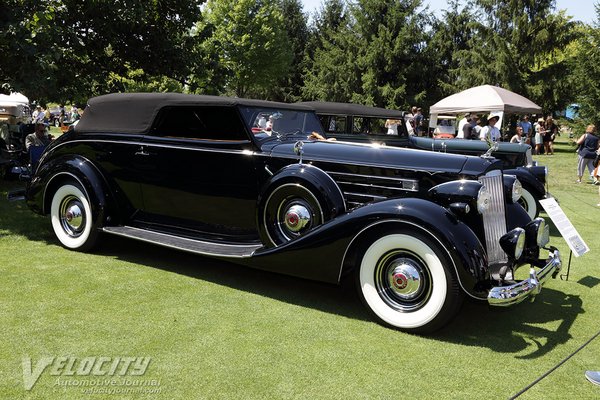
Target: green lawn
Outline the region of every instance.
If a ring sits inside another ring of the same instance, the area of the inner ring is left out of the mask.
[[[577,158],[563,137],[554,156],[540,156],[536,158],[550,169],[550,189],[592,250],[581,258],[573,258],[569,281],[550,280],[534,303],[524,303],[508,309],[491,309],[485,304],[465,303],[456,320],[434,336],[420,337],[389,329],[374,323],[351,290],[259,271],[137,242],[109,237],[93,255],[64,250],[53,236],[48,219],[31,214],[23,203],[7,203],[5,194],[16,182],[0,182],[0,322],[0,399],[96,398],[265,399],[288,398],[347,399],[377,398],[392,399],[505,399],[514,395],[579,348],[600,330],[600,266],[597,260],[600,243],[596,235],[600,213],[598,188],[590,184],[575,184]],[[70,379],[79,382],[93,380],[91,376],[56,376],[46,369],[30,392],[24,389],[22,358],[30,357],[33,366],[43,357],[152,357],[144,376],[127,378],[155,380],[154,393],[141,391],[117,395],[85,394],[80,387],[57,384]],[[600,388],[589,383],[584,376],[586,369],[600,370],[600,337],[520,397],[524,399],[598,399]],[[564,241],[552,230],[552,243],[561,249],[566,266],[569,251]]]

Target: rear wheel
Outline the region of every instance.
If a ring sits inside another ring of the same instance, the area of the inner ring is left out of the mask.
[[[52,226],[55,234],[63,246],[73,250],[86,251],[91,249],[97,243],[98,232],[97,228],[93,222],[90,201],[78,184],[72,183],[65,183],[58,188],[53,196],[50,210]]]
[[[381,322],[402,330],[416,332],[430,332],[439,328],[449,321],[458,310],[462,301],[462,294],[447,256],[440,244],[427,236],[408,232],[389,234],[380,237],[369,245],[363,255],[357,273],[358,291],[364,303]]]

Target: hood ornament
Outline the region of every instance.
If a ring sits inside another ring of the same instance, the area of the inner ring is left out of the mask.
[[[492,142],[488,140],[485,141],[488,143],[489,149],[480,157],[487,158],[492,158],[492,153],[496,152],[499,148],[499,143],[497,142]]]
[[[303,150],[304,142],[300,140],[295,143],[293,149],[295,154],[299,156],[299,163],[301,166],[302,162],[302,159],[304,151]]]

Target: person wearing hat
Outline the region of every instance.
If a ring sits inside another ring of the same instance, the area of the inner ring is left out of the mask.
[[[499,128],[494,125],[499,121],[500,117],[497,113],[490,113],[487,118],[487,125],[481,129],[479,138],[483,141],[492,142],[497,142],[500,138],[501,134]]]

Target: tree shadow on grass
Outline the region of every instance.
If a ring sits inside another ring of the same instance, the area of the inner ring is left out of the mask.
[[[351,282],[340,286],[311,281],[249,268],[221,260],[196,255],[108,235],[102,235],[103,245],[95,252],[99,255],[110,256],[124,261],[179,274],[271,298],[284,302],[362,321],[373,321],[372,317],[361,303]],[[436,340],[469,346],[486,347],[493,351],[503,353],[526,353],[515,357],[529,359],[540,357],[571,338],[569,331],[577,316],[584,311],[580,297],[567,295],[557,290],[543,289],[533,304],[526,303],[504,309],[491,308],[485,303],[465,302],[461,310],[449,325],[429,337]],[[48,219],[31,213],[23,202],[9,203],[3,199],[0,203],[0,235],[15,234],[24,236],[33,241],[41,241],[51,244],[59,244],[52,232]]]

